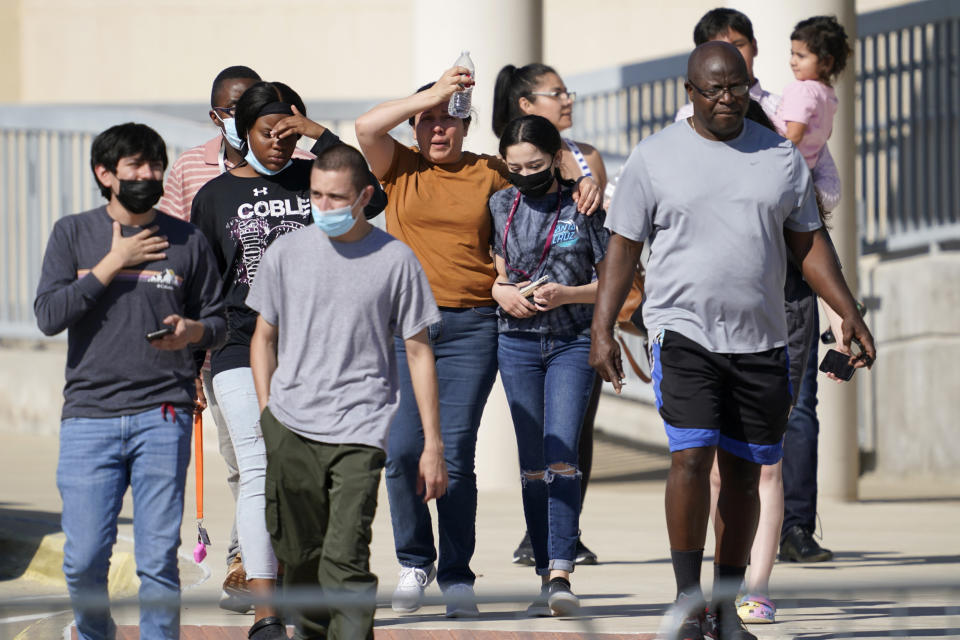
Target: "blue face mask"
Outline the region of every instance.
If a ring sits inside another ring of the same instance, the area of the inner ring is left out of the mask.
[[[319,210],[315,205],[311,203],[311,211],[314,222],[324,233],[330,237],[336,237],[344,235],[351,230],[356,223],[356,219],[353,215],[353,208],[359,201],[362,196],[362,193],[352,205],[331,210],[323,211]]]
[[[242,146],[242,142],[236,130],[236,122],[234,118],[228,118],[224,119],[217,115],[223,125],[223,134],[228,144],[234,149],[239,151]]]
[[[259,174],[272,176],[281,172],[288,168],[293,163],[291,158],[280,170],[272,170],[265,167],[256,157],[248,140],[247,144],[248,150],[245,156],[245,159],[249,165],[255,169]]]

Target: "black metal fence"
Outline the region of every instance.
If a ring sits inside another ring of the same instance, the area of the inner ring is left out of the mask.
[[[960,240],[960,68],[960,0],[927,0],[858,16],[856,52],[856,186],[847,192],[856,193],[862,254],[912,249],[940,242]],[[672,122],[677,109],[687,101],[683,85],[687,55],[601,70],[571,78],[571,86],[578,91],[577,120],[572,136],[595,144],[615,170],[639,141]]]
[[[857,67],[857,190],[862,252],[867,253],[909,249],[960,237],[960,79],[960,3],[953,0],[931,0],[862,15],[858,18]]]

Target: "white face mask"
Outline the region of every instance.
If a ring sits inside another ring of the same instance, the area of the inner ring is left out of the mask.
[[[255,169],[259,174],[272,176],[280,173],[292,165],[292,158],[288,160],[286,164],[280,169],[276,170],[272,170],[263,165],[255,155],[249,142],[249,137],[248,139],[247,146],[248,150],[245,156],[245,159],[249,165]]]
[[[236,130],[236,122],[234,118],[222,118],[216,110],[213,112],[223,125],[223,134],[228,144],[235,150],[240,151],[242,146],[242,142]]]
[[[319,210],[315,205],[311,203],[311,211],[314,222],[323,232],[330,237],[336,237],[344,235],[352,229],[357,221],[353,214],[353,209],[361,199],[362,193],[351,205],[335,209],[323,211]]]

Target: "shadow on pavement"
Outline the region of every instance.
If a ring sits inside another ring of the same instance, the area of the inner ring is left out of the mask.
[[[930,503],[953,502],[960,500],[960,495],[954,495],[952,496],[939,496],[900,498],[902,497],[890,498],[865,498],[858,501],[861,504],[915,504]]]
[[[904,555],[891,551],[834,551],[834,560],[827,562],[806,564],[800,563],[783,563],[790,565],[796,564],[799,568],[816,570],[835,569],[837,565],[857,564],[864,567],[904,566],[925,565],[956,564],[960,565],[960,555]]]
[[[598,484],[605,483],[630,482],[653,481],[666,481],[669,472],[669,468],[663,468],[644,471],[623,473],[617,474],[606,474],[591,477],[590,482]]]
[[[14,580],[22,576],[37,553],[45,536],[61,532],[60,519],[60,512],[41,511],[19,508],[20,503],[12,502],[0,502],[0,581]],[[133,520],[122,517],[117,520],[121,524],[129,524]]]
[[[960,628],[933,628],[929,629],[905,628],[904,629],[878,630],[865,630],[822,634],[818,633],[806,634],[802,633],[796,634],[793,638],[805,640],[826,640],[848,638],[873,638],[896,637],[957,637],[960,633]]]

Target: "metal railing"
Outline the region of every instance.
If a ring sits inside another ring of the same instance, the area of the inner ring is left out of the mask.
[[[463,603],[477,605],[482,612],[474,619],[445,620],[440,612],[449,601],[440,595],[425,595],[422,608],[416,616],[399,616],[391,611],[390,594],[314,587],[290,588],[250,601],[275,607],[288,625],[297,623],[300,611],[365,612],[380,610],[373,627],[383,633],[401,624],[410,637],[432,637],[439,630],[449,637],[474,637],[482,633],[494,637],[524,637],[533,639],[562,637],[596,640],[627,637],[677,639],[685,637],[677,633],[688,618],[700,616],[702,628],[715,631],[716,617],[704,616],[707,601],[692,598],[668,605],[660,598],[651,602],[638,602],[639,598],[598,592],[580,592],[581,606],[574,614],[553,619],[544,627],[522,613],[537,593],[529,588],[518,588],[516,581],[512,586],[485,584],[478,595],[462,599]],[[820,576],[773,586],[768,596],[777,603],[779,637],[883,639],[893,637],[956,637],[960,632],[960,585],[955,580],[933,579],[863,583],[843,580],[832,574],[829,579]],[[141,609],[190,611],[193,624],[181,626],[182,637],[235,637],[245,633],[253,618],[244,616],[225,619],[218,607],[219,597],[186,591],[172,596],[106,598],[98,595],[78,595],[73,601],[62,594],[23,598],[0,598],[0,621],[31,624],[18,637],[61,636],[69,638],[73,630],[73,606],[95,613],[117,615],[118,637],[129,637],[135,630],[136,613]],[[737,582],[714,596],[732,602],[738,593]],[[611,627],[606,619],[617,616],[627,623]],[[631,634],[617,633],[615,628],[628,625]]]
[[[129,105],[0,106],[0,338],[29,339],[43,338],[36,325],[33,312],[33,302],[39,280],[43,254],[53,225],[60,217],[92,209],[104,203],[90,169],[90,146],[96,134],[114,124],[130,121],[142,122],[156,129],[165,140],[170,165],[186,149],[203,143],[215,134],[213,127],[203,121],[205,105],[176,105],[149,107]],[[325,114],[320,123],[353,139],[353,118],[372,104],[367,102],[308,104],[308,112]]]
[[[960,240],[960,17],[960,3],[955,0],[928,0],[858,15],[856,54],[856,128],[857,162],[856,181],[862,253],[872,253],[924,247],[939,241]],[[671,123],[678,108],[687,101],[683,86],[686,54],[653,61],[606,69],[568,78],[568,84],[578,91],[577,119],[571,135],[595,145],[612,166],[611,175],[640,140]]]
[[[4,212],[0,219],[0,334],[4,337],[32,337],[39,334],[33,315],[32,305],[40,275],[42,255],[51,230],[56,220],[68,213],[88,210],[103,202],[89,168],[90,147],[94,134],[80,131],[60,131],[2,128],[0,132],[0,156],[3,168],[0,172],[0,206]]]
[[[933,0],[866,14],[858,18],[857,67],[857,190],[862,252],[869,253],[915,248],[943,239],[960,239],[960,76],[960,3],[953,0]]]
[[[578,95],[576,123],[571,131],[572,137],[588,141],[601,151],[606,162],[614,169],[626,159],[632,149],[643,139],[673,122],[676,112],[687,100],[684,83],[688,55],[684,54],[651,61],[617,67],[571,77],[568,84],[577,89]],[[615,175],[615,171],[608,170],[608,174]]]

